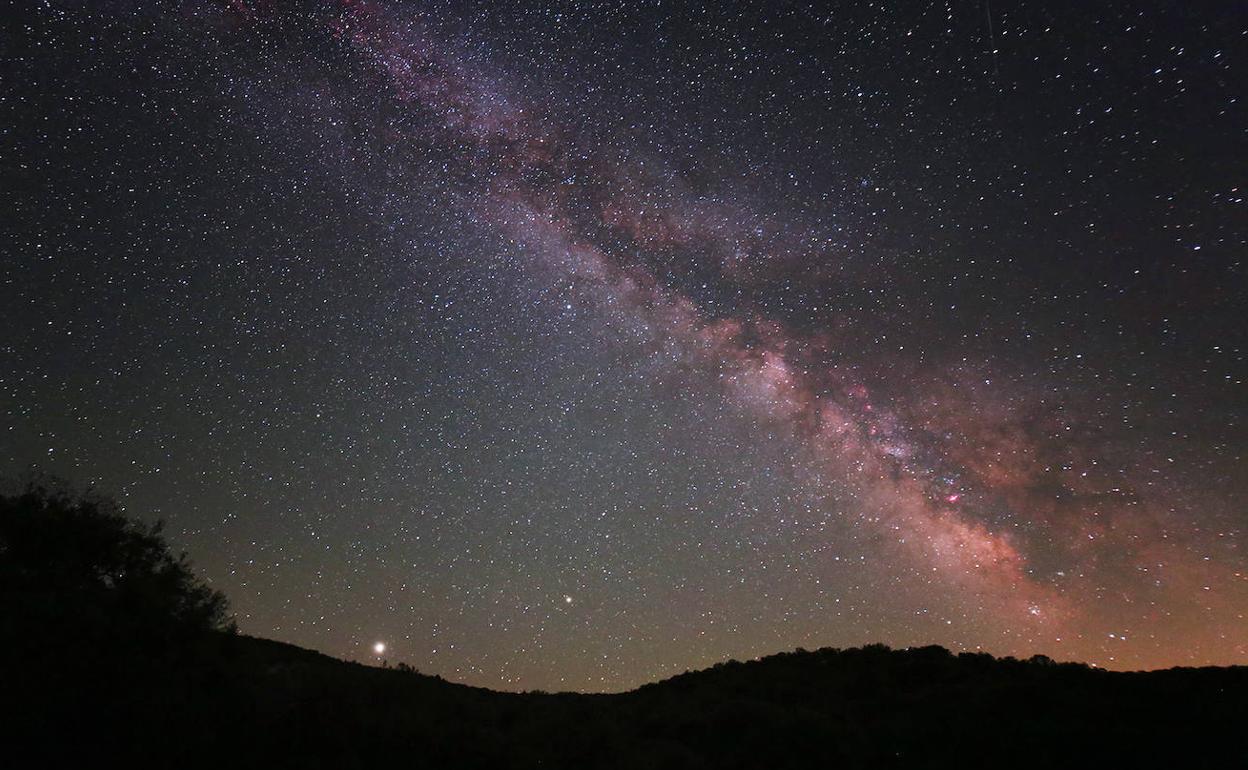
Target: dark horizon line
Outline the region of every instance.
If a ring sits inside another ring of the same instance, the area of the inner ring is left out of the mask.
[[[1073,666],[1110,675],[1138,675],[1177,671],[1233,670],[1248,667],[1248,661],[1241,663],[1193,665],[1176,665],[1154,668],[1112,668],[1085,661],[1055,659],[1040,652],[1025,658],[1010,655],[998,656],[984,649],[955,651],[939,644],[893,647],[883,642],[872,642],[850,647],[825,646],[816,648],[799,647],[741,660],[730,658],[699,668],[691,669],[620,690],[545,690],[541,688],[523,689],[500,689],[453,680],[440,674],[427,672],[404,661],[390,661],[386,659],[376,663],[341,657],[290,642],[254,635],[240,631],[236,635],[265,643],[281,645],[328,658],[336,662],[372,669],[415,674],[459,687],[505,695],[594,696],[624,695],[664,684],[683,677],[700,675],[726,666],[755,664],[776,658],[797,655],[811,655],[828,652],[837,653],[858,653],[868,651],[891,653],[903,653],[940,649],[953,658],[964,656],[987,656],[991,661],[1031,665]]]

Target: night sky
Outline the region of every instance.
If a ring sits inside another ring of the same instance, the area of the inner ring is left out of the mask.
[[[1111,668],[1248,663],[1248,118],[1248,9],[1241,2],[866,2],[795,5],[388,3],[366,1],[19,2],[0,25],[0,245],[0,474],[42,469],[116,496],[132,515],[167,519],[169,537],[232,602],[242,631],[362,661],[397,660],[456,681],[503,689],[620,690],[689,669],[791,649],[881,642],[1084,661]]]

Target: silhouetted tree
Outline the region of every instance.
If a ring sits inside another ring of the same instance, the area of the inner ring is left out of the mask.
[[[192,574],[185,554],[173,555],[161,533],[161,524],[150,525],[124,516],[114,502],[93,493],[75,493],[62,481],[37,476],[0,495],[0,611],[4,619],[1,633],[11,645],[53,647],[66,643],[65,635],[76,642],[157,643],[188,633],[233,629],[224,595],[206,586]]]

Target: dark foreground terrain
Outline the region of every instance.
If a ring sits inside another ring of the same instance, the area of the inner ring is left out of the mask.
[[[294,646],[235,634],[225,597],[194,577],[184,556],[172,554],[157,527],[127,518],[110,500],[36,480],[0,498],[0,768],[112,767],[415,768],[965,768],[969,767],[1248,768],[1248,667],[1115,673],[1040,658],[1024,661],[926,648],[893,651],[883,646],[783,654],[748,663],[728,663],[616,695],[510,694],[466,687],[412,671],[351,664]]]
[[[1248,668],[1171,670],[1147,673],[1112,673],[1076,665],[994,659],[985,655],[952,655],[939,647],[891,651],[882,647],[783,654],[748,663],[729,663],[617,695],[511,694],[471,688],[408,671],[361,666],[268,640],[220,634],[177,656],[103,660],[84,650],[78,660],[35,660],[25,671],[7,671],[9,704],[22,706],[12,723],[20,742],[37,745],[47,761],[121,756],[138,766],[376,767],[391,766],[471,768],[850,767],[1248,767]]]

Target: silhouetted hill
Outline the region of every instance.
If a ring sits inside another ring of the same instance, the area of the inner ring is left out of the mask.
[[[362,666],[286,644],[234,634],[224,597],[195,578],[184,555],[173,555],[156,527],[128,519],[104,497],[72,494],[37,480],[0,499],[0,767],[237,767],[358,768],[401,765],[423,768],[713,768],[1248,767],[1248,668],[1180,669],[1147,673],[1116,673],[1036,658],[1026,661],[950,653],[938,647],[893,651],[878,644],[861,649],[787,653],[748,663],[731,662],[615,695],[502,693],[459,685],[410,670]]]
[[[146,766],[214,766],[369,767],[398,760],[420,767],[487,768],[552,768],[1012,767],[1248,767],[1244,720],[1248,712],[1248,668],[1182,669],[1145,673],[1118,673],[1041,660],[1019,661],[978,654],[953,655],[938,647],[892,651],[884,647],[787,653],[748,663],[728,663],[616,695],[504,693],[463,686],[407,670],[385,669],[344,662],[290,645],[217,632],[191,650],[161,659],[96,661],[88,668],[56,664],[18,676],[27,685],[10,691],[29,706],[9,725],[59,761],[108,755]]]

